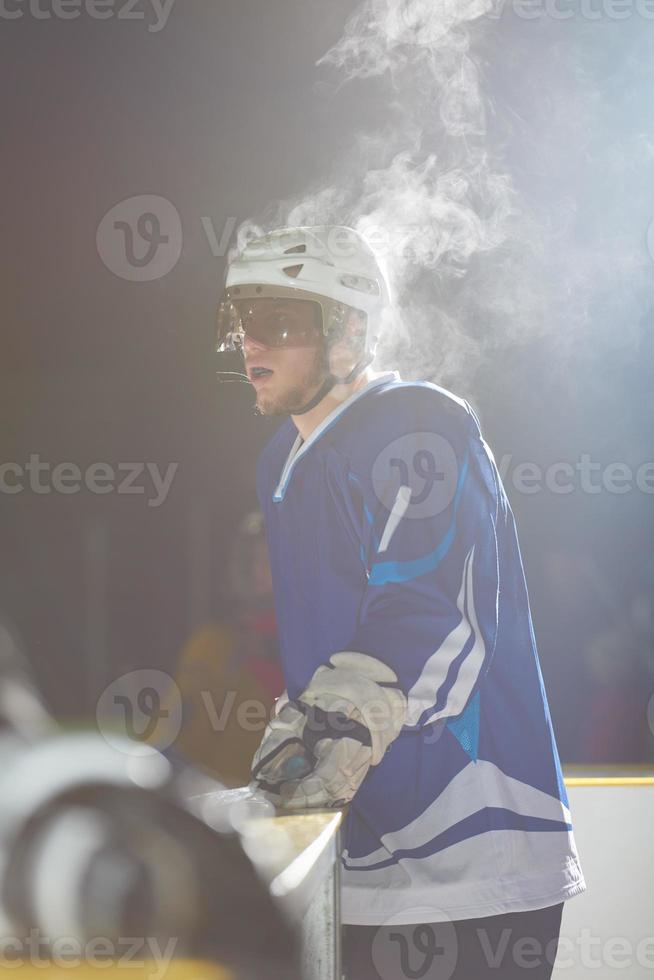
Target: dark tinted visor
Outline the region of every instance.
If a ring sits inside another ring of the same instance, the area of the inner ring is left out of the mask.
[[[322,311],[319,303],[309,300],[285,298],[232,299],[243,334],[270,348],[314,347],[319,345],[323,339],[322,318]]]

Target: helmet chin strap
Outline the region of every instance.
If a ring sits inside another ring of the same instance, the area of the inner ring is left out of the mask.
[[[297,416],[305,414],[310,411],[318,405],[336,385],[340,384],[345,385],[349,384],[370,364],[373,359],[373,353],[367,352],[354,366],[346,376],[340,377],[330,372],[326,375],[325,380],[323,384],[315,395],[300,409],[293,410],[292,415]]]
[[[337,382],[333,375],[328,375],[316,394],[300,409],[294,409],[291,414],[294,416],[302,415],[310,411],[320,403],[332,389]]]

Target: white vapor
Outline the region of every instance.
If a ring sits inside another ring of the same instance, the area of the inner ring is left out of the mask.
[[[561,366],[575,356],[597,327],[593,322],[598,296],[605,294],[605,330],[610,347],[621,343],[610,335],[621,308],[628,310],[630,341],[634,341],[652,267],[645,247],[646,225],[637,233],[624,186],[615,197],[590,162],[588,187],[571,184],[565,165],[577,153],[581,165],[602,107],[598,88],[576,66],[589,33],[583,22],[561,45],[562,25],[512,19],[497,0],[364,0],[349,17],[340,39],[316,62],[335,82],[318,90],[337,107],[345,86],[352,98],[355,83],[375,89],[385,112],[383,124],[371,119],[368,128],[346,142],[328,171],[297,199],[276,202],[263,217],[240,227],[239,238],[282,225],[329,223],[352,225],[368,239],[388,273],[396,308],[380,345],[378,366],[399,366],[406,377],[424,377],[469,391],[490,359],[501,370],[501,351],[536,341],[549,344],[554,332]],[[595,150],[605,169],[622,166],[631,158],[639,187],[652,144],[640,138],[632,149],[615,146],[609,130]],[[593,189],[601,199],[600,238],[589,242],[575,238],[575,225]],[[512,87],[506,104],[491,95],[489,64],[494,66],[507,63]],[[516,151],[528,176],[519,191],[509,166]],[[516,109],[523,89],[533,95],[524,119]],[[608,40],[620,25],[590,25]]]

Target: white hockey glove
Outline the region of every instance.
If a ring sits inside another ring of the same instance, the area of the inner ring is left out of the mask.
[[[252,764],[253,779],[278,805],[288,808],[341,806],[353,798],[371,766],[379,763],[388,747],[399,733],[404,723],[407,707],[406,697],[397,686],[397,676],[391,668],[367,654],[343,652],[332,655],[329,666],[319,667],[307,688],[296,701],[287,701],[269,724]]]

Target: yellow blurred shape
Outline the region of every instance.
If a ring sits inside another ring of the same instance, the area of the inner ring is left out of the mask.
[[[155,960],[123,963],[119,961],[71,962],[67,964],[61,960],[56,964],[48,964],[45,957],[41,961],[42,965],[25,964],[6,960],[0,964],[0,970],[5,971],[6,976],[12,975],[19,980],[79,980],[137,980],[236,980],[235,975],[226,967],[211,961],[176,959],[164,964]]]

